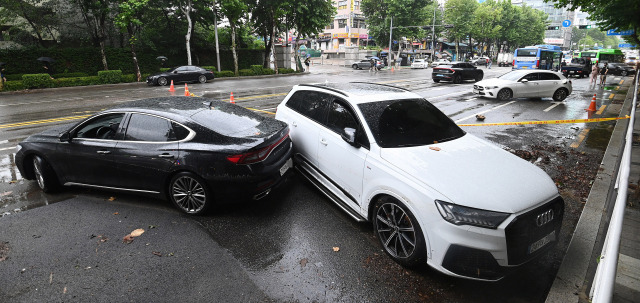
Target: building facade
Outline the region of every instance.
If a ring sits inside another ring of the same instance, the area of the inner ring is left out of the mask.
[[[318,44],[317,48],[327,53],[335,53],[344,52],[345,47],[356,46],[366,46],[372,41],[369,37],[364,15],[360,9],[361,0],[332,0],[333,4],[336,8],[337,12],[332,23],[326,27],[324,31],[318,35],[316,41]]]

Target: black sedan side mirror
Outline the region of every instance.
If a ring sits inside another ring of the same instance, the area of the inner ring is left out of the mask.
[[[342,139],[348,143],[353,146],[357,146],[356,142],[355,141],[356,133],[356,129],[347,127],[345,127],[341,135]]]
[[[69,142],[71,141],[71,137],[69,132],[67,130],[59,135],[59,140],[62,142]]]

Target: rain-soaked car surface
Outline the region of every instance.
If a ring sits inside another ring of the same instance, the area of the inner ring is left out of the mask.
[[[237,198],[260,199],[266,196],[285,179],[291,165],[292,145],[287,124],[273,119],[264,117],[237,105],[204,98],[200,99],[185,97],[164,97],[129,102],[96,114],[79,123],[59,126],[29,137],[19,144],[15,162],[24,179],[35,180],[44,192],[56,191],[63,185],[84,186],[149,194],[171,200],[181,211],[191,214],[200,214],[207,211],[215,203]]]
[[[437,270],[452,276],[483,280],[499,280],[513,269],[545,253],[557,242],[564,214],[564,202],[551,178],[538,167],[494,145],[465,132],[448,117],[425,99],[410,91],[391,86],[366,83],[346,83],[319,85],[299,85],[294,87],[277,109],[276,118],[290,124],[295,167],[310,181],[353,218],[359,221],[372,221],[375,233],[388,256],[403,265],[417,265],[425,262]]]

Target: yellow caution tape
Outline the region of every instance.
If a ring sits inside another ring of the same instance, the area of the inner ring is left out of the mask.
[[[548,124],[560,124],[583,123],[587,123],[607,121],[627,119],[631,118],[628,115],[624,117],[607,118],[585,119],[561,120],[534,121],[515,122],[499,123],[490,123],[468,124],[458,124],[458,126],[491,126],[514,125],[525,125]]]

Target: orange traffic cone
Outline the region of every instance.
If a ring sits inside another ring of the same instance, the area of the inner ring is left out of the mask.
[[[187,85],[185,82],[185,92],[184,96],[190,96],[189,90]]]
[[[235,104],[233,92],[231,92],[230,95],[230,103]]]
[[[169,92],[175,92],[175,90],[173,80],[171,80],[170,89],[169,87]]]
[[[592,99],[588,109],[586,110],[589,111],[596,111],[596,95],[595,93]]]

